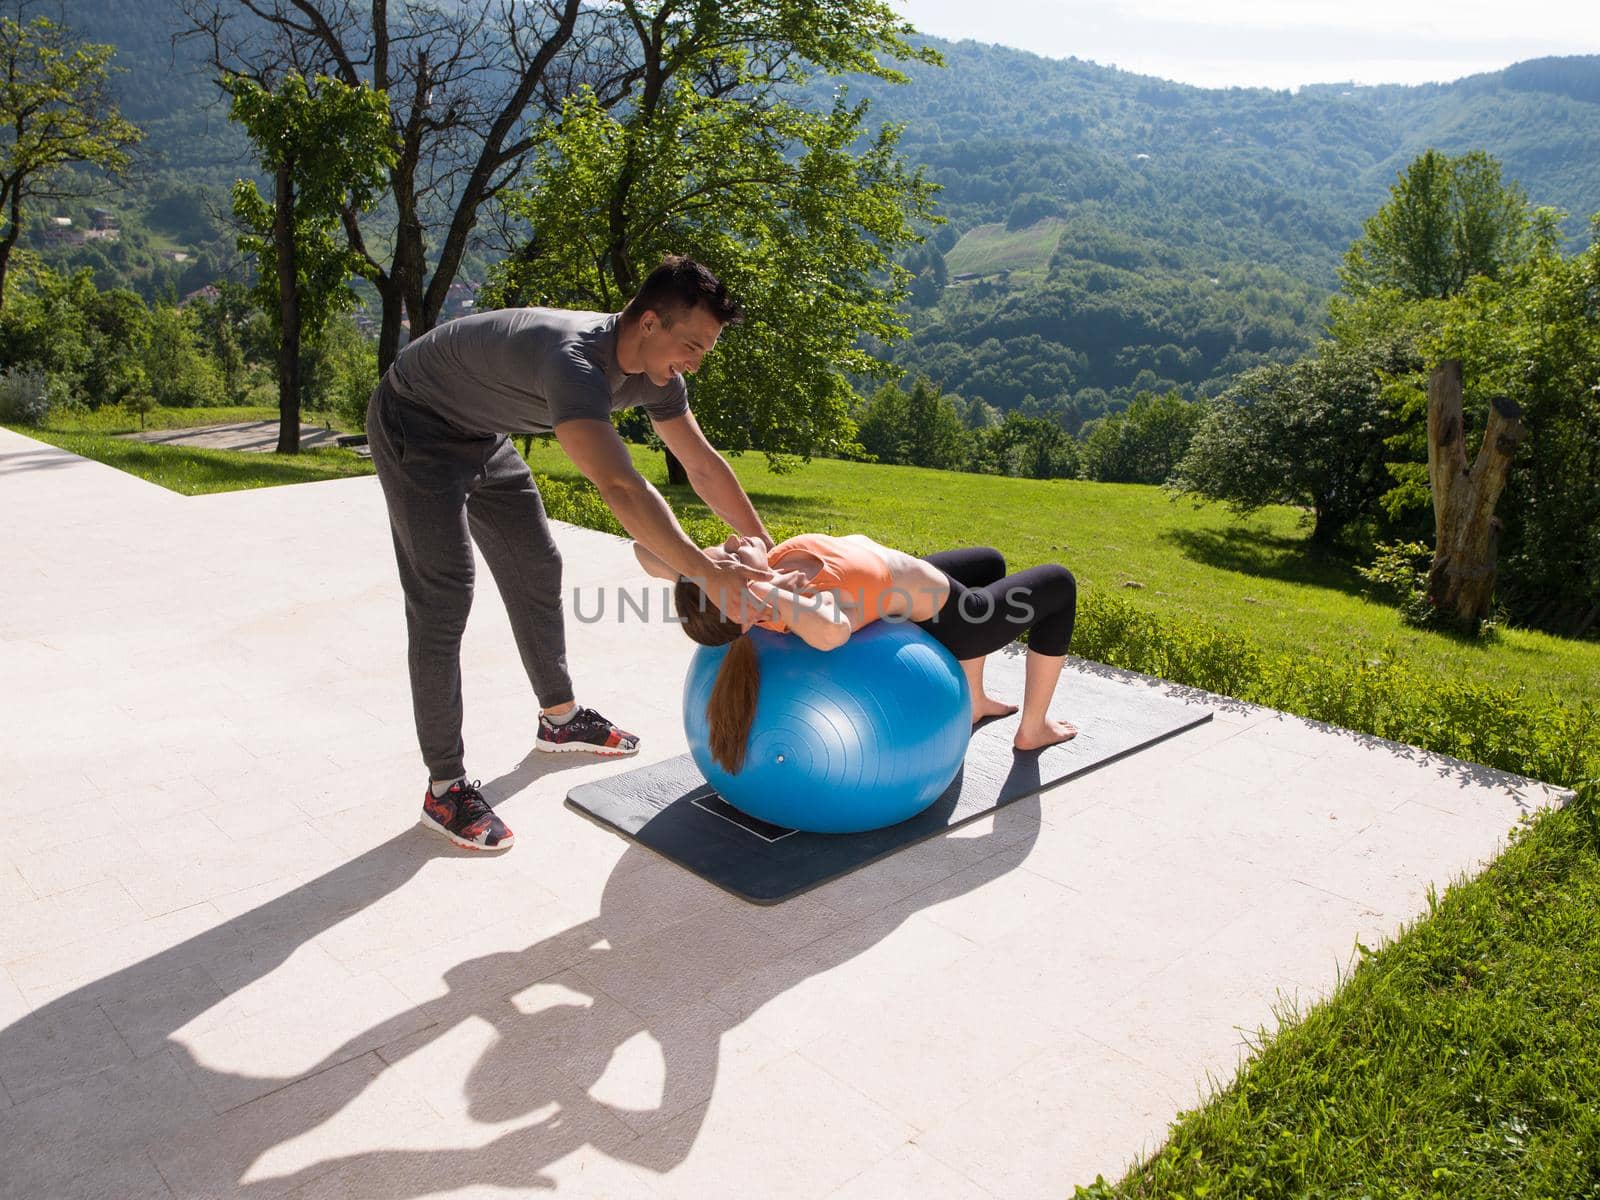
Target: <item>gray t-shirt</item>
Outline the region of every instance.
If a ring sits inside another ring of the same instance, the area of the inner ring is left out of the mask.
[[[612,411],[639,405],[655,420],[671,419],[688,411],[686,388],[681,377],[659,387],[645,373],[626,375],[618,364],[616,350],[618,315],[522,306],[477,313],[441,324],[402,348],[389,370],[390,383],[401,396],[428,408],[466,433],[547,433],[562,421],[578,418],[608,419]]]

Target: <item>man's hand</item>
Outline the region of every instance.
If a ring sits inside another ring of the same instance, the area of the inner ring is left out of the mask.
[[[746,565],[731,557],[715,557],[708,555],[702,576],[690,576],[691,581],[699,585],[707,597],[724,615],[746,627],[753,624],[760,611],[761,605],[749,587],[753,583],[764,583],[773,577],[774,573],[768,569]]]

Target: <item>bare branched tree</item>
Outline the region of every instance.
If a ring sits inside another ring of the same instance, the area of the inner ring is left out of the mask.
[[[619,11],[574,0],[498,0],[471,3],[437,0],[394,3],[384,0],[181,0],[189,26],[178,37],[200,39],[214,71],[252,78],[270,88],[287,73],[326,74],[354,87],[366,82],[387,93],[398,159],[389,174],[389,201],[373,212],[343,211],[344,231],[382,302],[379,367],[386,370],[399,348],[403,320],[414,338],[434,326],[486,207],[521,171],[532,149],[539,117],[557,112],[567,94],[588,85],[607,107],[628,96],[644,73]]]

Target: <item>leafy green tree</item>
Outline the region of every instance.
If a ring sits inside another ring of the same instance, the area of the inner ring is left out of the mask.
[[[275,186],[270,203],[249,180],[239,180],[233,192],[233,208],[249,232],[240,236],[240,249],[257,260],[260,270],[256,294],[264,310],[271,313],[279,341],[278,364],[280,421],[279,453],[298,453],[301,402],[301,335],[314,338],[335,314],[355,307],[358,301],[347,280],[370,268],[366,259],[348,247],[340,231],[343,220],[370,205],[396,155],[390,136],[387,101],[381,93],[324,76],[311,83],[291,73],[271,91],[256,80],[235,76],[224,82],[233,99],[230,116],[244,127]]]
[[[892,464],[902,464],[908,461],[907,432],[907,395],[897,384],[891,381],[882,384],[855,412],[856,436],[863,451],[874,461]]]
[[[619,309],[664,253],[688,253],[711,267],[744,304],[749,317],[729,333],[693,383],[695,415],[712,439],[729,450],[761,449],[774,459],[844,451],[855,394],[847,376],[882,378],[890,373],[868,350],[905,333],[898,307],[911,278],[896,256],[916,239],[914,221],[930,221],[933,189],[897,152],[898,129],[867,130],[865,104],[850,104],[841,90],[823,112],[793,103],[787,83],[813,70],[867,72],[894,79],[875,56],[920,57],[902,38],[903,25],[882,0],[666,2],[646,4],[623,0],[639,34],[646,74],[630,106],[610,109],[588,90],[568,100],[558,121],[545,122],[526,184],[506,197],[506,211],[532,229],[530,241],[496,270],[486,297],[489,303],[544,303],[601,309]]]
[[[1044,479],[1077,477],[1080,467],[1079,444],[1053,417],[1030,416],[1020,411],[1013,411],[996,423],[970,433],[969,467],[974,470],[1011,476]]]
[[[1480,150],[1452,158],[1432,148],[1411,162],[1390,190],[1390,198],[1364,225],[1364,232],[1346,254],[1340,274],[1346,290],[1354,296],[1389,287],[1412,299],[1445,298],[1459,293],[1470,278],[1480,275],[1492,278],[1525,259],[1533,247],[1529,236],[1533,221],[1524,192],[1518,183],[1503,181],[1499,162]]]
[[[959,468],[969,456],[970,435],[954,398],[942,394],[927,378],[919,377],[908,394],[892,381],[884,384],[856,411],[857,435],[862,450],[880,463],[948,469]]]
[[[1396,424],[1383,389],[1384,373],[1393,366],[1374,345],[1352,347],[1325,341],[1316,354],[1291,365],[1272,365],[1245,372],[1232,388],[1210,406],[1167,485],[1175,492],[1204,501],[1219,501],[1242,515],[1272,503],[1308,506],[1314,516],[1312,542],[1329,545],[1352,523],[1374,511],[1389,482],[1386,439]]]
[[[84,178],[67,170],[76,165],[95,167],[114,175],[128,167],[130,149],[140,140],[140,131],[123,118],[109,95],[107,65],[116,49],[110,45],[75,43],[69,29],[44,17],[25,22],[0,14],[0,301],[3,305],[7,265],[33,202],[79,195],[84,191]]]
[[[66,276],[47,269],[37,272],[0,313],[0,360],[10,365],[29,365],[46,372],[53,404],[94,408],[110,404],[133,405],[152,390],[145,362],[150,340],[150,317],[140,296],[125,289],[98,290],[87,268]]]
[[[1185,400],[1175,391],[1158,396],[1147,392],[1139,394],[1125,411],[1093,420],[1086,425],[1081,436],[1081,471],[1084,478],[1106,482],[1164,483],[1185,454],[1196,429],[1206,412],[1204,404]]]
[[[959,412],[954,402],[924,377],[918,377],[906,399],[905,461],[911,465],[952,470],[962,462],[967,434]]]
[[[346,426],[356,429],[364,428],[369,399],[379,380],[377,345],[347,317],[338,317],[327,324],[313,345],[309,363],[310,391],[315,407],[332,410]]]
[[[204,351],[194,315],[171,304],[158,303],[149,310],[149,337],[144,356],[145,373],[150,382],[154,403],[169,407],[195,407],[221,404],[226,394],[222,372],[217,361]]]
[[[240,404],[247,402],[253,376],[275,364],[277,350],[271,317],[255,302],[248,286],[231,280],[221,280],[216,285],[216,298],[198,297],[187,304],[203,343],[221,371],[227,403]]]
[[[1518,449],[1495,514],[1501,524],[1498,596],[1514,620],[1567,635],[1591,633],[1600,625],[1600,304],[1600,239],[1578,256],[1562,257],[1548,242],[1533,258],[1500,280],[1478,279],[1436,314],[1436,325],[1421,338],[1426,363],[1458,357],[1463,365],[1465,423],[1469,430],[1482,429],[1491,399],[1505,396],[1517,405],[1531,436]],[[1420,373],[1410,382],[1413,392],[1407,411],[1425,425],[1427,411],[1417,409],[1415,393],[1426,385]]]

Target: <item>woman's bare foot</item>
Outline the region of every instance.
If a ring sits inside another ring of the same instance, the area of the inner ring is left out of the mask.
[[[1030,726],[1019,730],[1013,741],[1014,748],[1023,751],[1037,750],[1048,746],[1065,742],[1077,736],[1078,728],[1067,722],[1046,718],[1039,727]]]
[[[981,693],[974,701],[972,721],[974,725],[987,718],[1008,716],[1018,711],[1018,705],[1004,703],[985,693]]]

